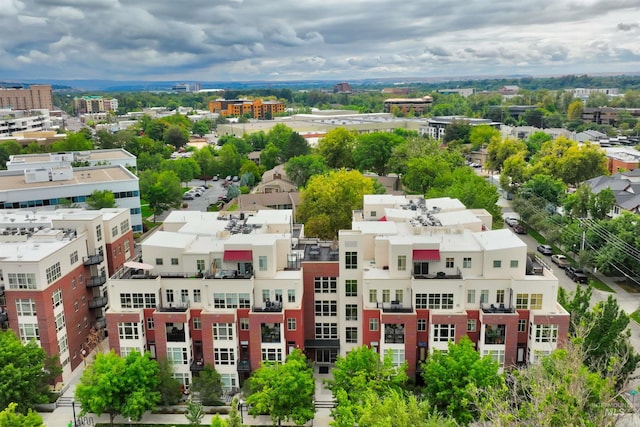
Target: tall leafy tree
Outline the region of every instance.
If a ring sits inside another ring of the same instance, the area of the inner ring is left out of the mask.
[[[447,352],[435,351],[427,359],[423,366],[422,376],[425,383],[423,390],[424,397],[438,410],[451,416],[464,425],[478,418],[477,410],[473,402],[474,389],[478,388],[482,389],[502,386],[503,378],[498,372],[499,364],[489,356],[481,357],[474,347],[473,343],[467,336],[463,336],[457,344],[450,341]]]
[[[38,413],[29,409],[27,414],[16,413],[17,403],[10,403],[4,410],[0,411],[0,427],[44,427],[43,419]]]
[[[247,397],[247,403],[250,407],[249,413],[253,415],[268,413],[275,424],[281,425],[282,421],[292,420],[298,424],[303,424],[314,418],[315,414],[314,400],[315,382],[312,368],[300,350],[295,350],[287,356],[285,363],[281,364],[264,364],[254,372],[250,379],[251,394]]]
[[[179,178],[186,186],[188,182],[201,175],[200,167],[198,163],[195,159],[191,158],[179,158],[177,159],[164,161],[161,165],[162,170],[170,170],[174,171]]]
[[[173,377],[173,367],[169,360],[166,359],[158,361],[158,384],[157,391],[159,392],[160,396],[159,404],[165,406],[178,404],[182,396],[181,385],[180,381]]]
[[[500,131],[492,126],[486,125],[472,126],[469,133],[469,141],[472,145],[472,149],[476,150],[480,148],[489,144],[493,138],[500,138]]]
[[[284,167],[288,177],[299,187],[304,187],[311,176],[316,175],[321,175],[327,172],[328,170],[325,160],[322,156],[315,154],[308,154],[310,155],[298,156],[289,159]]]
[[[404,141],[404,138],[393,133],[381,132],[371,133],[357,136],[355,147],[353,151],[353,160],[356,167],[362,171],[372,171],[381,176],[387,175],[388,169],[388,165],[393,149]]]
[[[75,399],[81,403],[81,414],[94,413],[99,416],[105,413],[109,415],[111,427],[116,416],[121,415],[137,421],[141,419],[145,412],[155,407],[161,398],[157,390],[158,384],[158,366],[156,362],[150,359],[149,354],[142,355],[135,351],[124,358],[117,356],[113,350],[108,354],[98,353],[94,362],[86,368],[75,391]]]
[[[352,156],[355,145],[356,135],[344,128],[337,128],[328,132],[318,143],[318,153],[323,156],[329,168],[349,168],[354,166]]]
[[[357,425],[360,427],[457,427],[459,424],[453,419],[439,414],[431,408],[426,401],[421,401],[414,395],[410,395],[406,396],[399,392],[394,390],[383,396],[370,393],[364,403],[362,410],[362,414],[359,419]]]
[[[116,205],[114,193],[109,190],[94,190],[91,195],[87,198],[86,203],[90,209],[98,210],[104,208],[112,208],[116,207]]]
[[[512,139],[507,139],[503,140],[499,137],[493,137],[487,148],[488,158],[486,164],[487,169],[502,171],[504,163],[511,156],[521,153],[523,154],[527,152],[527,148],[523,141]]]
[[[374,194],[375,192],[373,180],[363,176],[359,171],[349,171],[342,170],[332,171],[325,175],[317,175],[310,178],[305,189],[301,193],[302,201],[298,209],[298,220],[305,224],[305,234],[331,240],[336,238],[339,229],[350,229],[353,209],[362,209],[363,198],[364,194]]]
[[[7,408],[12,402],[17,404],[16,409],[22,413],[27,413],[27,409],[32,409],[37,404],[48,402],[49,382],[61,372],[56,358],[48,358],[45,352],[34,340],[23,344],[12,330],[7,331],[0,331],[0,377],[0,408]]]
[[[283,163],[296,156],[301,156],[309,154],[311,150],[309,145],[306,139],[296,132],[292,132],[289,137],[287,141],[284,145],[281,151],[279,158],[279,163]]]
[[[177,149],[186,145],[189,140],[189,133],[186,129],[179,126],[174,125],[169,127],[164,131],[163,136],[163,140],[165,143],[174,147]]]
[[[611,211],[615,205],[616,201],[615,195],[610,188],[606,188],[595,194],[590,197],[589,204],[589,212],[592,218],[599,219],[597,220],[605,219]]]
[[[214,367],[210,365],[206,365],[202,371],[200,372],[198,376],[193,378],[193,382],[191,387],[191,391],[197,394],[201,400],[205,405],[213,405],[218,403],[222,394],[222,384],[221,375],[216,371]]]

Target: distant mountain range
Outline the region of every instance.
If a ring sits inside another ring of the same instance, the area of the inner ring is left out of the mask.
[[[422,83],[433,84],[449,82],[468,82],[476,80],[527,79],[562,77],[561,75],[551,76],[553,75],[537,76],[513,74],[514,75],[480,75],[448,77],[444,76],[436,77],[397,77],[366,79],[313,80],[271,81],[262,80],[248,81],[198,81],[203,89],[232,89],[289,88],[293,89],[302,88],[331,88],[337,83],[348,81],[352,86],[363,87],[370,86],[374,87]],[[175,85],[181,83],[193,83],[193,80],[155,81],[132,80],[126,81],[104,80],[69,80],[47,79],[36,79],[23,82],[0,82],[0,86],[18,86],[24,84],[51,84],[54,90],[59,91],[88,92],[92,91],[109,92],[138,91],[169,91]],[[640,75],[640,72],[626,73],[590,73],[589,76],[596,77],[631,75]]]

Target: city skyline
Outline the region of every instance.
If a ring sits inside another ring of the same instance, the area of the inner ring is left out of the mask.
[[[500,1],[435,1],[426,5],[414,2],[394,3],[388,0],[344,2],[311,0],[297,3],[285,1],[266,3],[250,0],[233,0],[217,3],[194,0],[182,6],[165,0],[123,2],[116,0],[4,0],[0,19],[0,79],[11,80],[45,79],[174,80],[227,81],[379,78],[525,74],[533,76],[584,73],[620,73],[637,71],[640,61],[640,26],[637,2],[622,0],[614,3],[597,0],[516,2]]]

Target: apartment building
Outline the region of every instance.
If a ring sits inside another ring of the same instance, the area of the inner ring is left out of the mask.
[[[137,158],[132,154],[121,148],[115,149],[91,150],[84,151],[29,154],[11,155],[9,160],[6,164],[7,170],[17,170],[34,169],[58,167],[68,167],[74,164],[82,164],[88,166],[110,165],[113,166],[121,165],[126,168],[137,169]]]
[[[16,87],[4,87],[0,88],[0,108],[10,108],[16,110],[22,110],[41,109],[54,110],[53,103],[52,89],[51,85],[38,85],[34,84],[27,87],[20,86]]]
[[[90,195],[96,190],[108,190],[114,193],[117,206],[129,209],[131,216],[131,221],[134,232],[142,232],[142,223],[139,188],[137,176],[121,165],[113,166],[73,167],[69,166],[36,168],[30,169],[0,171],[0,215],[3,209],[36,208],[50,207],[50,209],[63,206],[69,202],[75,205],[83,206]]]
[[[467,124],[470,126],[476,126],[485,125],[493,127],[500,130],[501,126],[501,122],[495,122],[489,119],[480,119],[461,116],[438,116],[427,119],[425,124],[421,125],[418,132],[422,136],[427,135],[436,140],[441,140],[445,137],[446,130],[449,126],[455,123],[462,123]]]
[[[103,209],[99,211],[88,211],[77,209],[62,209],[57,211],[25,210],[0,212],[0,316],[0,326],[4,329],[10,328],[24,341],[35,339],[48,355],[59,355],[62,372],[60,381],[65,382],[71,373],[82,361],[82,349],[90,350],[88,341],[91,334],[101,334],[105,326],[104,311],[108,304],[105,282],[108,276],[114,273],[128,260],[134,257],[135,248],[128,209]]]
[[[73,102],[75,115],[96,113],[115,112],[118,108],[118,100],[114,98],[112,99],[107,99],[100,96],[84,96],[80,97],[74,97]]]
[[[217,113],[223,116],[241,116],[248,114],[255,119],[271,119],[278,113],[284,112],[285,108],[285,103],[278,101],[271,101],[240,99],[230,100],[218,99],[209,103],[209,111],[213,113]]]
[[[51,126],[50,118],[47,110],[43,115],[42,111],[37,114],[32,114],[28,111],[15,110],[11,109],[7,109],[5,110],[0,110],[0,137],[10,137],[19,134],[33,132],[38,132],[48,130]]]
[[[492,355],[503,367],[533,362],[556,348],[568,331],[569,314],[556,302],[558,279],[527,253],[526,244],[509,229],[491,230],[491,217],[485,210],[467,210],[458,200],[446,198],[425,200],[417,196],[365,195],[363,211],[355,211],[352,229],[340,231],[338,241],[326,242],[304,237],[304,225],[293,225],[291,211],[282,210],[235,213],[172,212],[161,230],[142,243],[142,256],[147,268],[140,270],[124,270],[109,280],[110,307],[106,314],[110,346],[125,355],[134,350],[149,350],[153,357],[171,359],[177,377],[186,385],[207,364],[212,364],[221,374],[225,389],[237,388],[264,361],[282,361],[292,349],[301,348],[321,372],[328,372],[337,357],[364,343],[382,354],[391,354],[395,364],[407,363],[409,376],[416,376],[429,351],[446,349],[448,342],[469,335],[483,355]]]
[[[426,96],[419,98],[392,98],[384,100],[383,108],[385,113],[392,113],[396,108],[404,114],[408,114],[412,112],[417,115],[421,115],[431,106],[433,101],[431,96]]]

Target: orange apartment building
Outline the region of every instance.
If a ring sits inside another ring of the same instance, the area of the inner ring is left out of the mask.
[[[218,99],[209,103],[209,108],[210,112],[221,114],[223,117],[232,116],[240,117],[246,114],[250,114],[252,118],[263,120],[272,118],[278,113],[285,112],[285,103],[278,101],[272,101],[254,100],[240,99],[232,100]]]
[[[53,103],[52,89],[51,85],[37,85],[33,84],[27,88],[21,87],[14,87],[0,88],[0,108],[10,108],[14,110],[47,109],[54,110]]]

